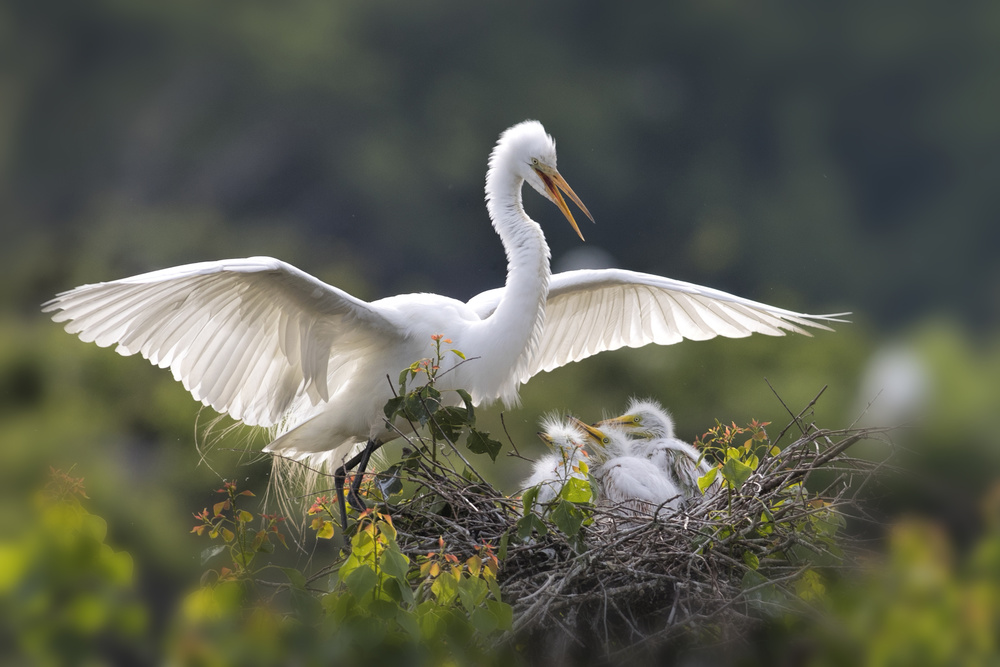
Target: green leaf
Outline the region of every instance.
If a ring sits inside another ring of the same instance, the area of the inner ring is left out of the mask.
[[[525,513],[532,511],[533,508],[536,502],[540,487],[537,486],[531,487],[524,492],[522,496],[522,503]]]
[[[719,470],[717,467],[713,467],[706,473],[700,477],[697,482],[702,495],[712,485],[715,480]]]
[[[513,615],[513,610],[510,605],[497,600],[486,600],[486,606],[498,620],[498,628],[505,631],[512,629]]]
[[[465,406],[467,418],[467,424],[470,426],[474,426],[475,422],[475,412],[471,396],[465,389],[457,389],[456,391],[462,399]]]
[[[413,640],[420,640],[420,626],[414,613],[400,606],[397,610],[395,619],[400,626]],[[411,599],[409,604],[413,604]]]
[[[448,406],[435,413],[431,426],[433,435],[437,437],[442,437],[454,443],[460,435],[467,422],[467,413],[465,409],[457,406]]]
[[[507,551],[509,539],[509,531],[505,531],[501,536],[499,544],[497,556],[500,561],[504,561],[507,556]]]
[[[378,577],[375,571],[369,565],[361,565],[355,569],[343,580],[348,589],[355,598],[359,601],[372,592],[378,582]]]
[[[529,512],[517,522],[517,534],[519,539],[523,541],[531,536],[533,530],[537,531],[540,536],[547,534],[548,529],[542,520],[534,512]]]
[[[484,635],[489,635],[500,627],[500,620],[490,611],[483,607],[478,607],[471,614],[470,619],[476,630]]]
[[[753,570],[757,570],[759,567],[759,559],[752,551],[746,550],[748,551],[744,551],[742,557],[744,562]]]
[[[489,591],[487,583],[482,578],[469,576],[462,579],[458,587],[459,593],[463,606],[470,612],[482,603],[485,599]]]
[[[388,575],[396,578],[402,581],[405,581],[409,568],[409,558],[400,552],[394,549],[386,549],[382,554],[381,565],[381,569]]]
[[[563,533],[571,537],[576,536],[579,532],[585,518],[584,514],[577,506],[570,502],[565,500],[560,500],[559,504],[550,512],[550,518]]]
[[[408,603],[413,601],[413,593],[409,586],[395,578],[385,578],[382,582],[382,592],[398,605],[405,602]]]
[[[294,588],[300,589],[304,589],[306,585],[306,579],[303,573],[294,568],[288,567],[282,567],[281,569],[289,579],[289,581]]]
[[[572,503],[587,503],[591,502],[593,495],[589,480],[570,477],[563,486],[558,496]]]
[[[391,421],[400,409],[403,403],[404,399],[402,396],[397,396],[388,400],[384,407],[384,413],[387,419]]]
[[[753,472],[751,468],[736,458],[727,458],[722,469],[722,473],[726,480],[730,482],[735,489],[740,489]]]
[[[455,599],[457,595],[457,584],[452,576],[443,571],[442,574],[435,578],[431,586],[431,589],[435,596],[439,604],[447,606],[451,604]]]
[[[451,351],[464,361],[466,358],[465,354],[460,351],[456,349],[451,349]]]
[[[467,447],[474,453],[480,454],[487,453],[494,462],[502,447],[502,443],[489,437],[488,433],[480,431],[476,429],[471,429],[466,441]]]

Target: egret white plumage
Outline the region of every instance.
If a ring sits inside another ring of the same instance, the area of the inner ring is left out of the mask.
[[[598,422],[595,427],[602,428],[613,426],[623,429],[625,433],[634,438],[632,448],[637,455],[646,457],[667,474],[686,498],[696,498],[702,495],[698,485],[698,479],[709,471],[710,467],[700,452],[693,446],[675,436],[674,423],[668,412],[657,402],[651,399],[632,398],[623,415]]]
[[[580,467],[581,462],[585,462],[587,457],[584,447],[586,436],[581,430],[568,420],[560,420],[553,417],[542,420],[542,430],[537,434],[552,451],[537,460],[533,466],[533,472],[522,484],[522,488],[540,487],[535,501],[541,505],[550,502],[557,497],[565,484],[571,478],[587,480],[587,472]]]
[[[578,421],[578,425],[585,430],[591,442],[597,446],[591,448],[595,464],[591,471],[600,484],[600,504],[634,513],[650,514],[659,508],[676,509],[684,499],[681,491],[667,474],[646,457],[635,452],[635,440],[629,438],[624,430],[611,424],[602,430]]]
[[[170,371],[197,400],[248,425],[272,427],[274,438],[263,450],[282,457],[308,461],[309,467],[335,469],[338,492],[348,468],[364,467],[371,452],[399,433],[386,423],[381,410],[393,391],[386,379],[428,354],[432,334],[446,334],[471,362],[442,369],[438,389],[467,388],[475,405],[501,400],[507,407],[516,404],[519,385],[538,373],[611,349],[761,333],[775,336],[823,325],[835,317],[806,315],[762,304],[704,287],[649,274],[613,269],[550,273],[550,253],[541,227],[525,213],[520,192],[525,182],[557,206],[580,235],[563,193],[589,217],[589,212],[556,169],[555,143],[538,121],[526,121],[503,131],[490,157],[486,181],[487,209],[508,258],[506,286],[476,295],[467,302],[432,294],[407,294],[367,303],[282,261],[267,257],[202,262],[75,288],[45,303],[42,308],[84,341],[115,347],[122,356],[137,354]]]

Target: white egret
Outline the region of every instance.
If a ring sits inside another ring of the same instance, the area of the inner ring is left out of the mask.
[[[667,474],[646,457],[638,454],[634,447],[634,442],[623,430],[611,424],[602,430],[578,421],[578,425],[585,430],[591,441],[597,445],[592,451],[595,464],[591,472],[600,484],[600,504],[623,510],[630,514],[640,513],[649,514],[661,507],[668,509],[676,509],[683,500],[683,493]]]
[[[587,473],[580,467],[580,463],[586,461],[587,455],[583,447],[587,437],[580,429],[568,421],[560,420],[553,417],[542,420],[542,430],[537,434],[553,452],[538,459],[533,466],[533,472],[522,484],[522,488],[540,487],[535,501],[540,504],[551,502],[558,496],[566,482],[571,478],[587,480]]]
[[[633,438],[633,450],[637,455],[646,457],[671,478],[686,498],[697,498],[702,496],[697,480],[711,469],[697,448],[675,436],[673,420],[667,411],[655,400],[633,398],[627,406],[625,414],[598,422],[595,427],[602,428],[610,426],[620,427]]]
[[[509,260],[506,286],[479,294],[466,302],[431,294],[407,294],[366,303],[280,260],[263,257],[197,263],[70,289],[42,306],[71,333],[102,346],[115,345],[121,355],[137,354],[170,371],[195,399],[246,424],[273,428],[274,439],[263,450],[280,457],[308,461],[309,467],[334,469],[339,499],[345,472],[358,464],[363,469],[372,451],[399,434],[384,421],[382,408],[393,392],[386,378],[429,354],[431,334],[446,334],[471,361],[442,371],[439,389],[467,388],[476,405],[501,400],[507,407],[516,404],[519,386],[534,375],[606,350],[726,336],[783,335],[834,320],[834,316],[811,316],[758,303],[716,290],[658,276],[616,269],[571,271],[550,275],[550,252],[540,226],[525,214],[520,191],[525,182],[557,206],[580,235],[562,192],[592,217],[557,170],[555,143],[538,121],[526,121],[503,131],[491,155],[486,180],[486,207]]]

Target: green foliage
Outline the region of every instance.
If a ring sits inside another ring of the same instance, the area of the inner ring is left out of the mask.
[[[269,565],[250,570],[250,564],[268,549],[247,552],[240,545],[240,522],[249,511],[235,506],[243,494],[228,486],[221,490],[229,496],[214,509],[220,517],[230,513],[234,518],[221,521],[202,513],[198,534],[227,542],[235,567],[208,571],[201,587],[188,596],[178,625],[175,657],[184,662],[247,661],[251,664],[267,664],[268,659],[285,662],[293,658],[314,660],[323,655],[335,660],[367,662],[406,658],[408,664],[438,664],[443,660],[460,660],[462,664],[488,663],[492,643],[512,626],[512,609],[502,598],[497,578],[500,562],[489,545],[481,545],[472,556],[462,559],[446,550],[443,538],[438,549],[414,560],[402,552],[396,540],[397,534],[390,514],[366,511],[355,522],[349,548],[332,564],[311,575],[291,567],[281,568],[284,581],[266,585],[260,578]],[[336,508],[321,496],[309,510],[316,539],[325,539]],[[270,530],[274,520],[268,517],[261,545],[280,533]]]
[[[594,481],[590,474],[586,461],[582,461],[572,469],[572,473],[563,483],[557,495],[552,501],[545,503],[536,502],[541,487],[531,487],[522,494],[523,515],[516,524],[516,535],[520,541],[529,541],[533,536],[544,537],[550,529],[546,521],[568,538],[572,547],[578,554],[586,551],[584,527],[593,523]],[[573,475],[584,475],[579,477]]]
[[[36,496],[28,517],[30,524],[24,534],[4,537],[0,542],[0,662],[7,664],[30,664],[51,665],[97,663],[113,650],[133,661],[149,659],[147,648],[148,614],[136,591],[132,556],[127,552],[115,550],[107,542],[108,523],[83,507],[87,499],[82,479],[54,469],[46,488]]]
[[[847,525],[844,517],[827,501],[810,495],[800,482],[790,482],[765,499],[754,499],[760,505],[758,520],[745,524],[742,515],[733,512],[735,495],[744,493],[744,487],[765,460],[770,464],[782,451],[771,444],[765,428],[770,423],[753,420],[745,427],[717,422],[695,442],[696,446],[721,461],[698,480],[702,493],[708,493],[716,481],[728,498],[728,509],[714,515],[723,522],[723,527],[702,537],[701,548],[725,548],[740,558],[746,567],[743,577],[743,588],[749,593],[748,600],[764,610],[773,610],[772,605],[786,601],[787,591],[759,573],[762,563],[769,566],[777,564],[802,565],[803,569],[794,579],[794,591],[799,599],[809,602],[821,600],[825,590],[822,574],[815,567],[839,565],[844,554],[838,544],[839,533]],[[771,475],[780,475],[776,468],[771,468]]]
[[[428,426],[429,444],[425,447],[422,440],[419,445],[436,462],[438,447],[446,443],[453,448],[462,434],[467,431],[466,446],[474,454],[488,454],[493,462],[503,447],[500,442],[490,437],[489,433],[476,428],[476,416],[470,393],[461,389],[449,391],[461,399],[461,406],[451,404],[435,386],[441,367],[441,362],[450,352],[464,362],[466,357],[462,352],[453,348],[442,350],[442,343],[450,345],[452,341],[439,334],[431,335],[434,356],[417,361],[401,372],[398,378],[398,394],[386,403],[384,413],[388,421],[404,420],[415,426]],[[424,375],[425,382],[414,388],[409,387],[413,380]]]
[[[206,548],[202,553],[202,565],[228,551],[231,567],[225,566],[211,571],[219,581],[231,580],[252,581],[261,571],[253,566],[259,554],[273,553],[275,541],[288,549],[285,537],[279,528],[285,518],[274,515],[261,515],[259,528],[254,528],[255,517],[251,512],[236,506],[239,497],[254,496],[250,490],[237,491],[237,482],[227,481],[216,492],[226,497],[213,505],[211,514],[207,508],[193,516],[201,522],[192,528],[191,532],[200,535],[206,534],[213,540],[221,539],[222,543]]]
[[[995,665],[1000,652],[1000,524],[991,525],[981,539],[974,543],[966,555],[961,556],[942,528],[924,520],[907,519],[890,527],[887,554],[868,562],[859,577],[839,579],[822,599],[826,622],[806,627],[800,622],[791,624],[788,631],[802,636],[804,632],[816,646],[814,665],[833,666],[864,664],[879,667],[902,665]],[[993,514],[1000,508],[1000,492],[987,499]]]

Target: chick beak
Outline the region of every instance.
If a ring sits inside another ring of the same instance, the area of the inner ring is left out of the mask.
[[[572,421],[579,427],[584,430],[588,437],[596,443],[599,446],[603,448],[606,435],[601,431],[595,427],[588,424],[574,417],[571,417]]]
[[[622,416],[606,419],[596,423],[595,427],[610,426],[614,426],[626,428],[632,428],[637,425],[633,415],[622,415]]]

